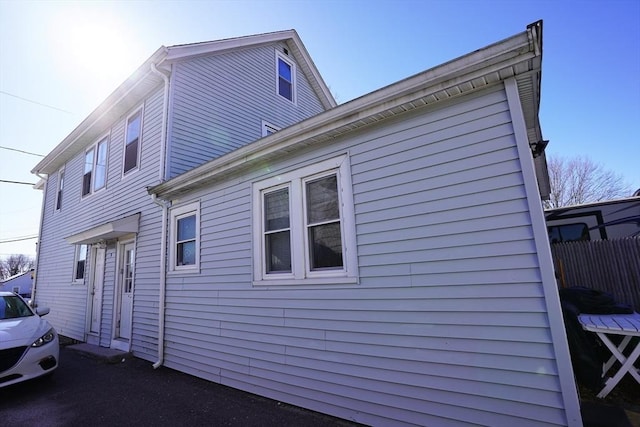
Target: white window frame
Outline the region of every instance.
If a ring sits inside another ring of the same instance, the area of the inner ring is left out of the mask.
[[[140,106],[127,116],[124,122],[124,135],[122,157],[122,176],[125,177],[129,176],[133,174],[137,171],[141,169],[141,150],[143,134],[144,116],[144,106]],[[128,125],[130,120],[138,114],[140,115],[140,121],[139,130],[137,151],[136,166],[126,171],[125,170],[126,154],[128,134]]]
[[[87,276],[87,272],[89,252],[89,246],[85,244],[76,244],[74,250],[74,255],[73,274],[72,279],[73,283],[80,284],[84,284]],[[82,247],[86,248],[85,249],[84,254],[84,262],[83,275],[81,278],[77,278],[77,271],[78,263],[81,259],[80,260],[80,255]]]
[[[57,184],[54,203],[54,211],[60,211],[62,207],[62,203],[64,188],[65,168],[64,166],[58,170],[57,180]]]
[[[265,137],[271,134],[275,133],[281,129],[281,128],[278,127],[264,120],[261,121],[262,136]]]
[[[297,93],[296,64],[284,54],[276,50],[275,61],[275,70],[276,88],[276,92],[277,96],[287,101],[297,105]],[[292,99],[290,100],[284,96],[280,94],[280,84],[279,77],[280,79],[279,66],[279,60],[281,60],[291,67],[291,91]]]
[[[110,138],[110,134],[108,133],[101,137],[93,144],[84,151],[84,156],[81,191],[82,193],[82,198],[87,197],[106,188],[107,181]],[[102,186],[98,188],[95,188],[98,156],[99,147],[103,142],[106,146],[106,159],[104,174],[104,182]],[[89,185],[89,192],[84,193],[84,184],[85,168],[87,163],[86,160],[87,154],[91,151],[93,151],[92,155],[91,174]]]
[[[253,244],[254,286],[268,285],[345,284],[358,283],[358,271],[356,245],[355,219],[349,159],[347,155],[343,155],[261,181],[253,184],[252,189]],[[340,217],[343,263],[342,269],[310,270],[308,243],[304,216],[305,212],[304,186],[307,181],[333,174],[337,175],[338,190],[340,207]],[[291,255],[292,272],[267,273],[264,222],[263,195],[282,188],[289,188]]]
[[[196,201],[188,204],[178,206],[171,209],[170,218],[171,233],[170,234],[170,260],[169,271],[174,273],[199,272],[200,266],[200,201]],[[190,265],[177,265],[177,236],[178,229],[177,220],[194,215],[195,215],[195,263]]]

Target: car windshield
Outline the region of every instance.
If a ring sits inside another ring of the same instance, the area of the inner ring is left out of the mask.
[[[0,320],[27,317],[34,315],[23,299],[17,296],[0,296]]]

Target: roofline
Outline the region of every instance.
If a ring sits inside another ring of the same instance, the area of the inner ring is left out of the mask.
[[[220,178],[238,169],[252,165],[259,159],[282,152],[295,150],[294,146],[302,147],[333,138],[337,136],[405,112],[436,103],[493,85],[512,77],[531,78],[531,74],[539,74],[541,65],[541,36],[540,27],[531,25],[523,32],[363,96],[312,117],[206,163],[165,182],[148,189],[149,193],[164,199],[169,199]],[[535,78],[538,87],[534,88],[531,97],[536,114],[539,106],[539,78]],[[526,126],[540,127],[537,121]]]
[[[166,47],[162,46],[131,74],[132,75],[119,86],[42,160],[31,170],[31,174],[47,174],[55,170],[60,159],[66,160],[64,155],[77,144],[84,146],[84,142],[79,142],[85,134],[99,124],[102,119],[116,109],[125,98],[131,95],[136,88],[148,78],[157,79],[158,84],[162,83],[161,79],[153,74],[151,70],[151,63],[159,68],[164,65],[168,65],[180,60],[268,43],[283,41],[293,44],[292,49],[295,54],[299,55],[301,60],[299,65],[310,78],[310,83],[321,101],[325,109],[335,108],[336,102],[305,47],[295,30],[286,30],[269,33],[232,38],[214,41]]]

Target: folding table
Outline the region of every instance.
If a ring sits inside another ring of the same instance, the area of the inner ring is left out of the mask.
[[[607,396],[612,389],[616,386],[626,373],[629,373],[636,381],[640,386],[640,371],[633,365],[640,356],[640,340],[635,340],[635,346],[627,358],[623,353],[633,337],[640,337],[640,313],[634,313],[632,314],[581,314],[578,318],[584,330],[594,332],[611,352],[613,354],[604,365],[602,375],[604,377],[614,364],[617,359],[620,362],[621,366],[617,373],[612,377],[607,379],[604,387],[596,397],[603,398]],[[624,337],[618,346],[613,343],[607,335],[620,335]]]

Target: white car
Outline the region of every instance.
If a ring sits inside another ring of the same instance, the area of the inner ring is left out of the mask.
[[[58,367],[59,353],[59,341],[57,333],[51,325],[40,317],[49,313],[49,308],[40,308],[34,311],[21,296],[10,292],[0,291],[0,388],[16,383],[52,373]]]

